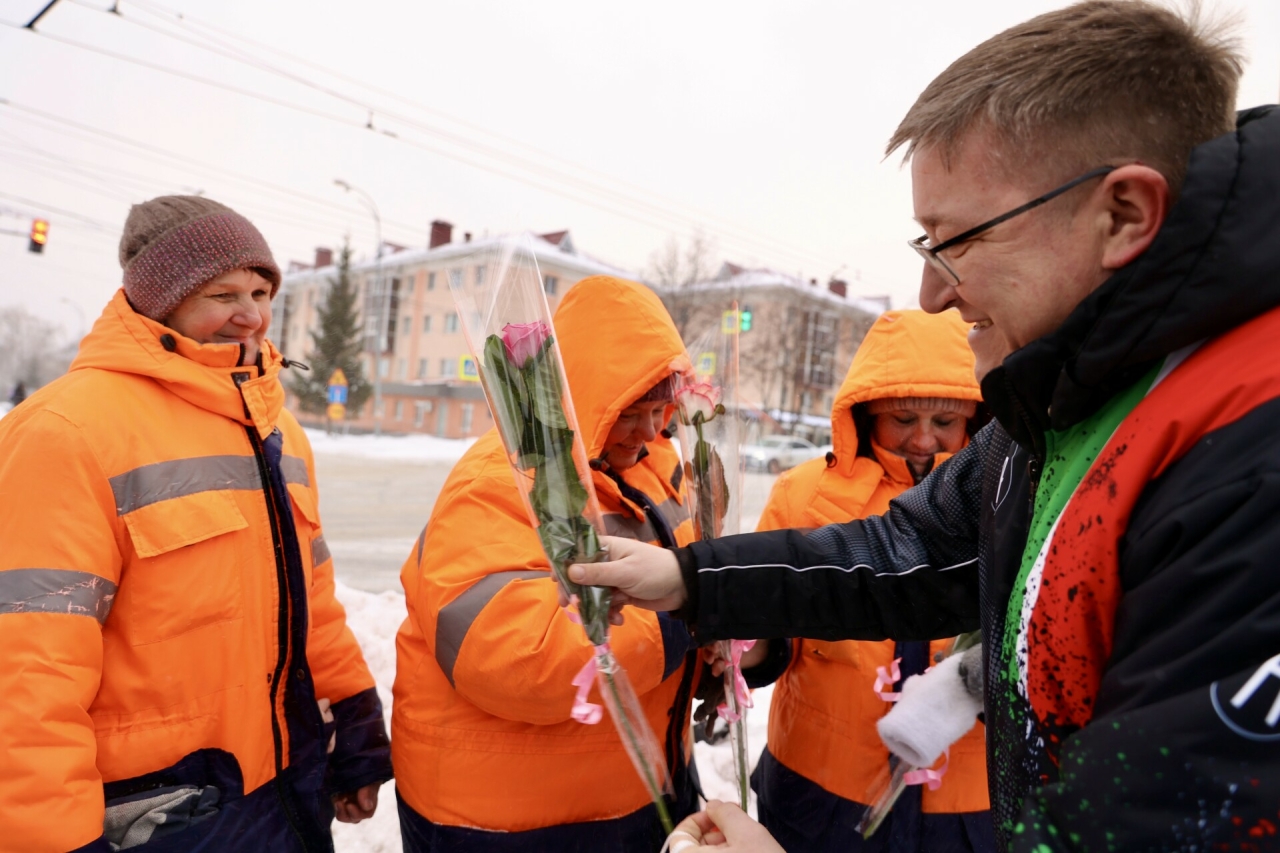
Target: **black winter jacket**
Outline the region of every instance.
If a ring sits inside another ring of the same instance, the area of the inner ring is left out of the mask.
[[[1240,114],[1238,130],[1195,149],[1181,195],[1150,249],[1083,301],[1058,330],[1012,354],[982,381],[984,398],[997,420],[917,487],[899,497],[884,516],[803,532],[779,531],[700,542],[677,552],[689,593],[688,612],[700,642],[729,637],[923,640],[982,628],[987,638],[1003,636],[1006,609],[1025,547],[1048,430],[1064,430],[1087,418],[1172,352],[1220,335],[1280,304],[1280,109],[1260,108]],[[1028,853],[1067,851],[1280,850],[1280,428],[1280,398],[1209,434],[1160,477],[1146,484],[1118,548],[1122,595],[1114,626],[1114,642],[1090,722],[1056,744],[1037,743],[986,678],[991,800],[1001,848]],[[1009,665],[1000,642],[986,643],[988,674]],[[1246,696],[1240,707],[1220,698]]]

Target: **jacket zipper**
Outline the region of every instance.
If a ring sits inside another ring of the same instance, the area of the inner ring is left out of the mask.
[[[1028,491],[1029,510],[1034,517],[1035,498],[1043,464],[1047,451],[1044,434],[1039,431],[1025,409],[1006,372],[1003,377],[1006,392],[1013,405],[1017,417],[1023,424],[1032,442],[1032,446],[1027,465],[1027,472],[1031,486]]]
[[[280,685],[289,664],[290,619],[289,614],[289,589],[280,531],[280,523],[271,488],[270,474],[260,440],[253,426],[244,426],[257,464],[271,530],[279,602],[277,614],[278,636],[278,653],[276,665],[271,678],[270,697],[275,774],[273,782],[291,831],[306,850],[307,844],[301,830],[283,779],[283,738],[277,709]],[[247,373],[237,373],[232,376],[238,387],[250,377]]]

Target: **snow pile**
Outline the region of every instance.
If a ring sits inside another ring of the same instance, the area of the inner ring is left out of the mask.
[[[327,434],[321,430],[307,428],[305,431],[314,453],[376,459],[424,462],[457,462],[476,439],[446,439],[422,434],[404,435],[357,435]]]
[[[703,742],[695,743],[695,759],[704,793],[708,798],[738,803],[738,790],[735,778],[733,751],[730,742],[727,738],[714,746]],[[771,685],[752,691],[753,706],[747,714],[747,739],[750,761],[750,767],[753,771],[766,743],[768,724],[769,708],[774,687]],[[753,790],[749,795],[749,813],[756,818],[756,796]]]
[[[376,594],[354,589],[336,580],[336,596],[346,610],[347,622],[358,641],[374,678],[384,710],[389,732],[396,661],[395,636],[407,613],[404,594],[391,591]],[[336,853],[402,853],[393,782],[387,782],[380,791],[378,808],[373,818],[356,825],[333,822],[333,831]]]
[[[392,591],[375,594],[355,589],[336,581],[336,597],[345,606],[348,624],[358,641],[374,678],[385,712],[389,731],[396,660],[395,635],[408,614],[403,593]],[[356,825],[335,822],[332,826],[336,853],[398,853],[402,851],[393,782],[389,782],[381,789],[377,811],[373,818]],[[726,740],[714,746],[699,742],[695,747],[695,755],[704,790],[709,797],[735,802],[737,798],[730,743]],[[754,705],[748,718],[748,742],[754,767],[765,744],[770,700],[773,688],[769,686],[753,692]],[[751,813],[755,814],[753,792]]]

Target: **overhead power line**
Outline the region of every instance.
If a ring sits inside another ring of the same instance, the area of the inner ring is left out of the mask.
[[[363,214],[336,201],[297,190],[263,178],[205,162],[187,155],[119,134],[4,98],[0,98],[0,108],[13,109],[12,117],[17,118],[35,127],[77,139],[91,141],[94,145],[110,147],[134,156],[161,157],[208,174],[213,174],[243,185],[251,191],[273,193],[281,200],[316,213],[315,207],[321,207],[349,217]],[[384,223],[410,233],[422,233],[425,227],[387,218]]]
[[[50,213],[69,217],[85,224],[105,231],[118,233],[120,225],[112,225],[88,216],[62,208],[53,206],[28,198],[0,191],[0,197],[23,204],[28,205],[34,208],[33,213]]]
[[[103,186],[103,190],[87,189],[132,203],[156,195],[169,194],[185,189],[173,182],[157,176],[153,167],[142,173],[95,164],[58,155],[33,145],[6,131],[0,129],[0,135],[16,141],[18,156],[13,162],[32,164],[48,168],[51,160],[62,168]],[[286,198],[281,200],[292,202],[292,210],[254,201],[251,205],[254,215],[270,221],[316,231],[342,230],[348,226],[349,219],[343,217],[347,210],[340,208],[333,212]],[[70,182],[64,174],[51,174],[54,179]],[[1,149],[6,143],[0,142]]]
[[[129,17],[123,17],[129,22],[267,73],[276,74],[359,108],[368,115],[363,122],[332,113],[93,45],[44,32],[38,34],[71,47],[91,51],[121,61],[296,111],[337,124],[376,131],[414,148],[541,189],[660,230],[666,230],[678,222],[680,227],[701,226],[707,219],[642,200],[546,166],[463,135],[447,131],[307,80],[263,61],[225,43],[208,45]],[[371,121],[374,115],[382,116],[481,154],[533,175],[524,174],[397,134],[374,127]],[[764,250],[826,266],[825,262],[809,252],[781,246],[771,239],[741,232],[736,226],[721,227],[721,238],[754,251]],[[596,196],[609,198],[609,204]],[[337,74],[325,68],[325,73]]]
[[[204,33],[203,37],[232,53],[227,54],[162,28],[147,25],[125,12],[116,12],[121,19],[271,73],[381,116],[406,124],[449,141],[498,157],[509,158],[539,170],[545,167],[524,157],[502,150],[482,141],[428,124],[334,89],[264,61],[262,55],[283,58],[389,98],[428,115],[433,115],[571,169],[592,174],[654,200],[650,202],[625,195],[630,200],[653,207],[657,211],[672,214],[671,205],[688,210],[674,215],[694,218],[692,222],[735,232],[739,238],[749,240],[753,248],[766,248],[797,258],[820,260],[815,255],[780,242],[770,236],[759,234],[722,217],[655,193],[650,189],[589,167],[459,118],[323,65],[234,33],[149,0],[131,0],[131,4],[158,18],[168,19],[189,30],[193,27],[215,32],[252,47],[251,52]],[[555,176],[581,184],[581,178],[559,172]],[[618,195],[616,190],[591,184],[590,189]],[[102,11],[83,0],[73,0],[77,4]]]
[[[360,127],[347,119],[304,106],[291,103],[217,81],[195,75],[70,39],[38,32],[42,36],[55,42],[97,53],[146,68],[175,76],[299,111],[350,127]],[[665,230],[669,224],[612,207],[594,199],[573,194],[553,184],[545,184],[515,173],[479,162],[436,147],[402,137],[396,136],[391,138],[417,149],[442,156],[479,169],[526,184],[640,223],[659,230]]]

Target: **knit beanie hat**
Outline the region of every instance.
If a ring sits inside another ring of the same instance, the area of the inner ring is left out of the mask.
[[[967,418],[973,416],[976,411],[976,401],[944,397],[902,397],[900,398],[885,398],[873,400],[866,403],[866,411],[871,415],[906,409],[912,409],[958,413]]]
[[[670,374],[661,380],[647,392],[635,401],[636,403],[649,402],[674,402],[675,396],[675,385],[676,379],[675,374]]]
[[[278,291],[281,274],[262,235],[249,220],[222,204],[199,196],[161,196],[131,207],[119,245],[119,260],[124,271],[123,286],[130,303],[138,313],[161,323],[189,295],[207,282],[225,273],[240,269],[252,268],[272,283],[271,297]]]

